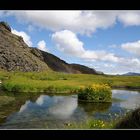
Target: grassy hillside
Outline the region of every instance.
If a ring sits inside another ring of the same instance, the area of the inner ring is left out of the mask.
[[[57,92],[55,93],[65,92],[63,93],[71,92],[82,87],[90,86],[91,85],[96,83],[101,84],[107,84],[111,86],[113,88],[119,87],[132,88],[140,88],[140,76],[116,76],[100,75],[80,74],[69,74],[54,72],[28,72],[24,73],[20,72],[10,72],[0,71],[0,80],[2,80],[2,85],[1,83],[2,88],[8,91],[28,92]]]

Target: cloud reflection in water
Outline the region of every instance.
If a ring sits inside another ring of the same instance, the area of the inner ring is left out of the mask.
[[[78,99],[73,97],[67,96],[52,96],[52,97],[45,95],[41,95],[36,101],[35,103],[29,102],[31,101],[26,101],[26,103],[25,104],[21,106],[19,113],[31,113],[30,110],[34,116],[33,112],[41,111],[43,114],[46,114],[46,118],[48,116],[52,116],[54,118],[65,119],[70,117],[73,113],[77,107],[78,105],[77,100]],[[40,110],[44,110],[42,111]]]

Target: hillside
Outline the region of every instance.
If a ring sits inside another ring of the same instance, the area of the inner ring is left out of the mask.
[[[4,22],[0,22],[0,69],[3,69],[9,71],[21,71],[25,72],[30,71],[42,71],[51,70],[59,72],[70,73],[75,73],[94,74],[100,74],[95,70],[82,65],[76,64],[69,64],[63,60],[62,60],[54,55],[47,52],[42,51],[36,48],[32,48],[30,47],[26,44],[21,36],[18,36],[12,33],[11,30],[10,26],[6,23]]]
[[[86,73],[91,74],[98,74],[97,71],[91,68],[89,68],[83,65],[77,64],[71,64],[70,66],[74,69],[81,72],[81,73],[88,74]]]
[[[40,71],[47,70],[49,69],[47,65],[42,61],[40,60],[34,55],[30,52],[31,50],[31,48],[27,46],[28,45],[24,42],[22,37],[16,35],[11,33],[11,31],[10,27],[5,24],[6,23],[1,22],[0,25],[0,68],[5,70],[12,71],[17,71],[15,70],[24,71]]]
[[[62,60],[59,58],[55,56],[54,55],[47,52],[42,51],[36,48],[33,48],[31,51],[32,53],[42,61],[46,63],[53,71],[61,72],[72,73],[82,73],[76,70],[71,67],[70,66],[70,65],[63,60]]]
[[[76,73],[91,74],[99,74],[95,71],[97,70],[92,69],[82,65],[78,64],[69,64],[63,60],[62,60],[54,55],[47,52],[42,51],[36,48],[34,48],[30,51],[41,60],[45,62],[53,71],[63,72],[70,73]]]

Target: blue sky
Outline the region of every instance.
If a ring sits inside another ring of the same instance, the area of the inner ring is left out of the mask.
[[[31,47],[36,47],[40,49],[51,53],[59,57],[69,63],[77,63],[85,65],[95,69],[102,72],[111,74],[124,73],[131,71],[136,72],[140,72],[140,11],[80,11],[75,11],[0,11],[0,20],[8,22],[12,28],[12,32],[23,37],[24,41]]]

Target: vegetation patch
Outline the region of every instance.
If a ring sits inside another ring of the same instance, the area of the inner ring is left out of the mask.
[[[127,87],[129,86],[131,88],[140,88],[140,76],[117,76],[101,75],[81,74],[71,74],[56,72],[47,71],[41,72],[8,72],[0,70],[0,79],[2,82],[1,87],[2,85],[3,90],[9,91],[20,92],[44,92],[51,93],[49,92],[62,93],[75,93],[82,87],[87,87],[87,91],[91,84],[97,84],[101,85],[108,84],[111,88],[116,87]]]
[[[114,126],[115,125],[113,121],[112,122],[102,121],[104,120],[91,119],[87,119],[89,120],[82,122],[78,123],[74,122],[76,123],[66,123],[64,128],[67,129],[112,129]]]
[[[112,94],[110,86],[109,86],[106,84],[95,84],[93,85],[88,87],[82,88],[81,87],[78,91],[77,89],[78,96],[78,100],[89,102],[111,102],[112,100]]]

